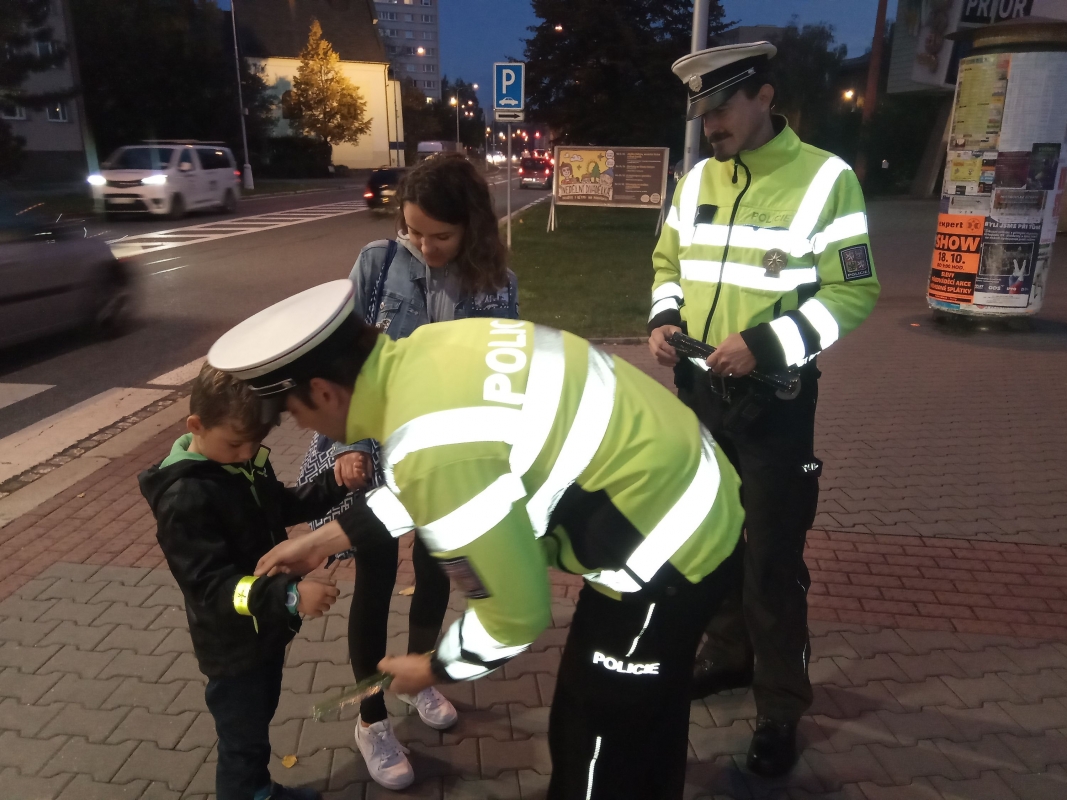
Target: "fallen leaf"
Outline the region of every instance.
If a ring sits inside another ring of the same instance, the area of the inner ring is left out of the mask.
[[[281,760],[282,765],[287,769],[291,768],[296,764],[298,760],[296,756],[291,754],[283,757]]]
[[[399,590],[398,594],[402,596],[409,596],[413,595],[415,588],[414,586],[409,586],[403,588]]]
[[[77,495],[77,498],[83,498],[85,497],[85,493],[84,492]]]

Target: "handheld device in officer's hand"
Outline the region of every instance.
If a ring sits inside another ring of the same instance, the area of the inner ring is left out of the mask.
[[[801,380],[799,375],[788,371],[771,373],[763,373],[754,370],[745,377],[769,387],[773,389],[779,398],[791,400],[798,396],[801,388]],[[715,348],[680,332],[674,332],[666,341],[682,356],[689,358],[698,358],[705,360],[715,352]]]

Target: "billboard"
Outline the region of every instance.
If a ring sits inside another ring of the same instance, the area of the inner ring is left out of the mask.
[[[630,208],[661,208],[667,187],[669,150],[665,148],[631,147],[555,147],[556,165],[553,188],[553,203],[560,205],[602,206]]]

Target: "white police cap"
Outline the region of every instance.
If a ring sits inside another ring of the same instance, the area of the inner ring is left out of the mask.
[[[745,80],[765,73],[770,60],[777,52],[777,48],[768,41],[714,47],[684,56],[673,64],[672,70],[689,88],[687,118],[691,120],[702,116],[726,102]]]
[[[316,353],[331,350],[330,340],[354,314],[354,288],[352,282],[346,279],[334,281],[311,288],[277,303],[242,322],[220,337],[210,349],[207,360],[214,367],[248,382],[255,393],[262,397],[281,395],[294,387],[299,379],[307,377],[307,369],[316,359]]]

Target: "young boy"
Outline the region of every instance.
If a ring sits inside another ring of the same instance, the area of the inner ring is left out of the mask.
[[[268,730],[279,699],[285,649],[301,626],[300,614],[319,617],[335,602],[338,592],[332,582],[283,575],[253,578],[258,559],[287,537],[285,527],[322,517],[347,494],[331,473],[298,489],[288,489],[276,478],[261,442],[273,425],[260,422],[260,402],[243,383],[205,364],[193,385],[187,426],[189,433],[176,440],[167,459],[139,475],[140,488],[157,519],[157,539],[184,597],[192,641],[201,671],[208,677],[206,700],[219,736],[216,784],[217,800],[312,800],[320,795],[308,788],[286,788],[272,782],[268,769],[271,752]]]

